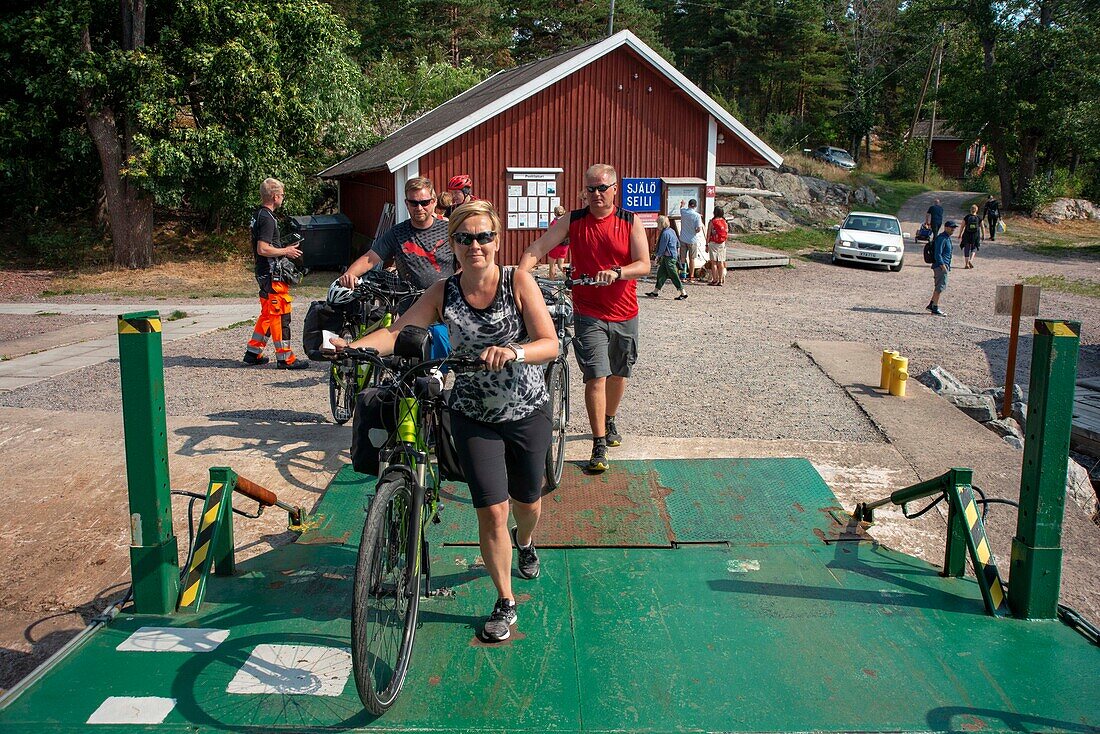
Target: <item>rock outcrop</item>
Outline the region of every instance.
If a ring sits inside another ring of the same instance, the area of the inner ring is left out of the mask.
[[[1049,223],[1053,224],[1068,220],[1079,220],[1100,219],[1100,207],[1085,199],[1059,198],[1038,210],[1034,215]]]

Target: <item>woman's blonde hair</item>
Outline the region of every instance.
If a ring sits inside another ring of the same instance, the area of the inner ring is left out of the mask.
[[[667,216],[662,214],[657,217],[657,227],[659,230],[663,230],[671,226],[670,220]]]
[[[489,217],[492,223],[493,230],[499,238],[501,234],[501,222],[499,216],[491,203],[485,200],[475,200],[461,205],[453,210],[448,222],[448,239],[452,238],[455,233],[465,220],[473,216],[485,215]]]
[[[970,210],[972,214],[976,214],[978,210],[978,206],[976,204],[972,204],[970,208]]]

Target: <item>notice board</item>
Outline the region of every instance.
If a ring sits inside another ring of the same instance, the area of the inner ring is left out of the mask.
[[[505,211],[505,227],[510,230],[547,229],[553,217],[553,209],[561,204],[561,182],[562,168],[508,168],[506,178],[507,197]]]

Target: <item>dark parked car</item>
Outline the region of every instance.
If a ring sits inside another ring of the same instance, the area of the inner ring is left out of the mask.
[[[821,146],[813,151],[811,156],[816,159],[846,169],[850,170],[857,167],[857,163],[847,151],[843,149],[830,146]]]

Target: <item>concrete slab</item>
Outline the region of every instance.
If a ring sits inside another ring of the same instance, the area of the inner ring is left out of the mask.
[[[25,337],[8,341],[0,345],[0,353],[9,358],[19,357],[28,354],[84,342],[99,337],[107,337],[117,332],[117,324],[113,321],[105,321],[100,323],[86,324],[77,324],[57,330]]]
[[[784,253],[759,249],[734,248],[727,246],[726,255],[726,269],[739,269],[769,267],[782,267],[790,264],[790,257]]]
[[[906,399],[891,397],[878,389],[881,352],[867,344],[848,342],[799,341],[796,346],[806,352],[816,365],[841,386],[882,431],[922,481],[937,476],[953,466],[973,468],[975,481],[989,496],[1018,500],[1023,452],[1010,447],[994,433],[968,417],[934,392],[915,380],[908,380]],[[1093,620],[1100,619],[1100,590],[1094,581],[1100,577],[1100,530],[1074,502],[1067,502],[1064,518],[1062,544],[1064,550],[1062,600]],[[1008,577],[1011,541],[1016,529],[1016,509],[1005,505],[991,505],[986,523],[1003,577]]]

